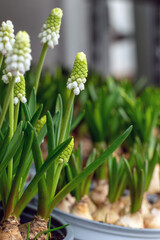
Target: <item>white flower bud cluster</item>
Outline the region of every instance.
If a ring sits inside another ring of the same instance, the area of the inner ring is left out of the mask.
[[[8,85],[9,81],[13,80],[13,76],[11,72],[7,72],[6,67],[3,71],[2,80],[6,85],[7,83]],[[14,79],[15,83],[19,83],[20,81],[20,76],[22,76],[20,73],[18,76],[14,77]]]
[[[50,48],[54,48],[55,45],[58,45],[58,41],[60,37],[59,33],[60,31],[61,22],[63,14],[63,11],[59,8],[54,8],[51,12],[45,23],[42,26],[40,34],[38,36],[41,40],[41,44],[43,44],[47,43],[47,44]]]
[[[2,24],[0,28],[0,53],[1,51],[2,55],[6,55],[5,56],[12,50],[13,45],[15,41],[14,31],[14,27],[11,21],[9,20],[5,22],[2,22]]]
[[[76,79],[75,77],[72,77],[68,79],[67,84],[67,88],[70,90],[72,90],[72,88],[75,95],[79,95],[80,91],[84,90],[85,88],[84,84],[86,83],[86,78],[81,79],[81,78]]]
[[[14,97],[14,104],[17,105],[19,101],[19,98],[22,103],[26,103],[27,101],[26,97],[24,96],[21,95],[23,94],[19,94],[18,97]]]
[[[53,33],[49,27],[48,29],[46,24],[43,24],[41,31],[41,34],[40,32],[38,36],[41,40],[40,43],[43,44],[48,43],[48,45],[50,48],[54,48],[55,45],[58,45],[58,41],[60,37],[59,33],[54,32]]]
[[[29,35],[25,32],[19,31],[16,36],[16,40],[12,50],[7,56],[5,62],[7,67],[6,68],[7,72],[11,72],[14,77],[16,77],[22,74],[22,75],[26,74],[24,73],[30,69],[31,59],[32,61],[31,52]]]

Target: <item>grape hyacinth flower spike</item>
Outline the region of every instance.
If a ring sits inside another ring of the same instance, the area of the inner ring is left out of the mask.
[[[15,41],[14,31],[14,27],[11,21],[9,20],[8,19],[5,23],[3,20],[1,27],[0,28],[0,51],[3,56],[6,56],[12,49],[13,45]]]
[[[22,103],[26,103],[27,101],[26,97],[25,94],[26,96],[25,89],[25,81],[24,76],[20,76],[20,82],[16,83],[15,82],[14,89],[14,103],[15,105],[19,103],[21,101]]]
[[[61,21],[63,14],[62,10],[59,8],[54,8],[51,12],[48,18],[44,24],[43,25],[41,31],[39,35],[39,37],[41,40],[41,44],[43,44],[47,43],[48,47],[53,48],[54,48],[54,46],[58,44],[58,40],[60,37],[59,33],[60,31]]]
[[[87,61],[86,56],[83,52],[79,52],[76,56],[72,71],[71,75],[67,82],[67,88],[71,90],[73,89],[73,91],[75,95],[79,95],[80,91],[84,90],[85,86],[84,85],[86,81],[87,73],[88,75]]]
[[[61,22],[63,14],[63,11],[59,8],[54,8],[51,12],[45,23],[44,23],[38,36],[40,39],[40,41],[43,46],[39,61],[37,67],[35,79],[35,85],[34,83],[35,91],[37,92],[39,84],[40,77],[43,65],[48,48],[48,47],[52,49],[54,48],[54,46],[58,44],[58,39],[60,38],[59,31],[60,33]]]
[[[5,100],[0,117],[0,128],[1,128],[9,105],[10,99],[13,100],[13,94],[14,84],[20,82],[20,76],[26,74],[24,73],[30,69],[31,62],[32,56],[31,58],[30,38],[26,31],[19,31],[16,35],[12,50],[8,53],[5,59],[5,69],[3,73],[5,75],[1,78],[5,83],[9,83]],[[12,107],[12,102],[11,105]]]
[[[14,43],[12,51],[8,54],[5,61],[6,65],[6,68],[7,72],[11,72],[11,74],[15,77],[19,76],[20,74],[24,75],[26,71],[28,71],[30,68],[32,58],[31,56],[30,39],[28,34],[24,31],[19,31],[16,36],[15,39],[15,43]]]

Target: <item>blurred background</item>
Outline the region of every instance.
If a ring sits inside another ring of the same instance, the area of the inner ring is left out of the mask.
[[[11,19],[15,27],[15,32],[21,30],[25,30],[30,34],[32,47],[33,60],[33,64],[36,64],[40,56],[41,48],[39,41],[37,37],[42,25],[48,16],[52,8],[57,7],[62,7],[64,14],[62,21],[61,36],[59,45],[55,47],[55,51],[48,51],[48,55],[46,59],[45,64],[50,70],[54,72],[56,66],[59,65],[69,70],[72,68],[74,58],[77,52],[83,51],[87,54],[89,68],[105,76],[110,74],[117,78],[127,77],[134,80],[143,77],[147,78],[147,83],[151,83],[160,84],[160,1],[150,0],[81,0],[42,0],[26,1],[16,0],[12,1],[8,0],[0,0],[1,5],[0,12],[0,21]]]

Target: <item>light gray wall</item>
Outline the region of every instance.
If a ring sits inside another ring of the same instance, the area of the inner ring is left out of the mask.
[[[112,23],[112,19],[110,16],[110,29],[112,32],[108,31],[107,14],[107,3],[112,2],[112,5],[116,0],[38,0],[0,0],[0,23],[4,20],[11,19],[15,27],[15,32],[22,30],[26,30],[29,34],[31,38],[33,60],[34,64],[38,61],[42,47],[37,36],[40,31],[42,25],[48,16],[51,10],[55,7],[61,7],[64,11],[62,22],[62,28],[61,28],[59,45],[53,50],[48,51],[45,63],[52,71],[58,62],[71,70],[75,56],[79,51],[83,51],[86,53],[89,65],[94,69],[105,74],[114,72],[112,71],[111,60],[115,66],[114,55],[112,49],[112,41],[111,34],[114,33]],[[145,4],[141,4],[137,2],[135,8],[137,45],[138,49],[137,54],[139,76],[144,75],[148,75],[151,80],[152,75],[151,70],[152,61],[150,56],[151,52],[151,40],[148,34],[151,34],[152,26],[150,25],[150,21],[152,13],[152,9],[150,5]],[[97,28],[94,29],[94,25],[92,20],[93,2],[97,4],[94,10],[95,12]],[[93,28],[96,35],[96,41],[93,40]],[[129,60],[127,56],[127,61],[131,63],[130,66],[134,66],[133,62]],[[131,56],[129,51],[129,58],[135,58],[135,56]],[[133,2],[130,0],[124,0],[127,2]],[[124,67],[124,61],[122,63]]]
[[[147,82],[149,83],[153,82],[153,78],[154,74],[153,72],[154,68],[153,64],[153,50],[154,52],[153,46],[154,48],[153,41],[154,26],[153,24],[154,12],[154,8],[157,6],[150,2],[146,2],[145,5],[142,1],[141,3],[136,2],[135,5],[135,15],[136,35],[137,51],[138,73],[138,77],[142,77],[143,75],[146,79],[147,77]]]
[[[42,48],[39,41],[38,37],[37,37],[40,31],[42,25],[48,16],[53,7],[60,7],[60,2],[62,1],[55,0],[57,1],[49,0],[0,0],[0,23],[3,21],[10,20],[13,22],[15,29],[15,33],[16,33],[20,30],[24,30],[28,32],[30,36],[31,40],[32,54],[33,58],[33,62],[36,63],[38,60]],[[59,44],[53,51],[48,51],[47,56],[45,63],[45,65],[50,66],[52,69],[54,64],[57,61],[60,46]],[[61,44],[61,39],[60,42]]]
[[[68,68],[72,68],[72,67],[76,53],[80,51],[84,51],[89,59],[89,46],[90,42],[89,35],[89,19],[88,11],[89,13],[88,5],[86,0],[47,0],[10,0],[0,0],[0,22],[8,20],[12,21],[15,27],[15,32],[22,30],[26,30],[29,34],[31,38],[31,42],[33,59],[32,63],[37,63],[42,48],[37,37],[42,25],[48,16],[51,10],[55,7],[61,7],[64,11],[62,22],[62,26],[60,34],[61,35],[59,45],[52,50],[48,51],[47,56],[44,64],[52,70],[56,64],[61,63]]]
[[[83,51],[87,56],[88,61],[90,61],[90,45],[91,41],[90,30],[89,26],[90,26],[89,6],[89,1],[84,0],[78,1],[80,0],[63,0],[61,5],[62,9],[64,9],[63,21],[61,35],[61,39],[62,43],[61,48],[61,61],[64,66],[68,68],[72,68],[73,63],[75,57],[77,53]]]

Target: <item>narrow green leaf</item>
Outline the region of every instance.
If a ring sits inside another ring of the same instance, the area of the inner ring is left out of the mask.
[[[67,178],[67,182],[70,182],[73,178],[71,169],[69,165],[70,164],[66,164],[65,169]]]
[[[48,154],[50,154],[55,148],[55,141],[54,136],[55,138],[54,130],[53,121],[50,113],[48,111],[47,114],[47,125],[48,141]],[[56,169],[55,162],[53,162],[53,164],[48,170],[46,176],[46,181],[48,189],[49,194],[53,193],[52,192],[52,190],[54,182],[55,173]]]
[[[42,142],[47,133],[47,127],[46,123],[45,123],[40,132],[38,136],[38,140],[39,144],[39,146]]]
[[[33,140],[33,132],[31,129],[27,129],[25,132],[25,140],[23,149],[21,157],[16,174],[14,178],[14,179],[11,190],[7,204],[6,210],[5,213],[5,217],[7,217],[12,213],[17,200],[18,200],[18,194],[20,190],[21,178],[25,177],[24,176],[24,172],[26,167],[26,163],[28,159],[29,152],[30,152]]]
[[[89,157],[88,158],[87,162],[86,163],[86,168],[88,166],[95,160],[96,156],[96,149],[94,148],[91,153]]]
[[[9,144],[6,152],[1,162],[0,169],[0,175],[2,174],[4,170],[7,166],[9,162],[14,156],[18,148],[21,143],[21,141],[23,137],[22,127],[22,123],[20,123]]]
[[[27,235],[27,240],[29,240],[30,227],[30,223],[28,224]]]
[[[46,207],[48,196],[48,192],[46,183],[45,174],[44,174],[41,178],[38,184],[38,202],[39,200],[38,207],[38,212],[43,218],[43,215],[45,215]],[[33,130],[34,136],[32,147],[32,151],[35,164],[36,171],[37,173],[43,164],[43,159],[41,149],[39,144],[37,135],[34,127],[29,123],[29,127]]]
[[[63,112],[63,105],[61,95],[59,94],[57,98],[55,111],[55,115],[56,113],[60,113],[56,116],[58,117],[58,120],[59,121],[55,122],[55,134],[56,146],[58,146],[59,140],[60,135],[61,127]]]
[[[74,177],[80,173],[80,170],[76,160],[75,154],[73,152],[69,161],[69,163],[72,173],[73,177]]]
[[[10,132],[10,128],[8,128],[8,130],[6,134],[4,140],[3,138],[3,142],[0,149],[0,154],[1,152],[0,157],[0,164],[7,150],[10,139],[9,132]]]
[[[71,131],[73,131],[78,125],[82,120],[83,119],[85,114],[85,110],[83,110],[74,121],[71,126],[70,132]]]
[[[28,103],[22,103],[21,105],[25,116],[25,120],[28,121],[30,121],[31,117],[31,116],[28,105],[26,104]]]
[[[68,226],[70,224],[67,224],[56,228],[44,231],[37,234],[33,240],[36,240],[41,234],[45,234],[50,232],[57,231],[64,228]]]
[[[55,148],[54,129],[52,118],[50,112],[48,111],[46,115],[47,117],[47,126],[48,140],[48,153],[49,153]]]
[[[13,175],[15,175],[17,168],[19,164],[20,158],[22,153],[24,142],[25,138],[24,140],[24,134],[22,140],[21,138],[21,143],[14,156],[13,161]]]
[[[30,96],[28,105],[31,117],[33,117],[34,114],[36,110],[36,97],[35,88],[33,88]]]
[[[40,116],[43,109],[43,104],[41,104],[31,119],[30,122],[32,125],[32,126],[36,126],[35,125]]]

